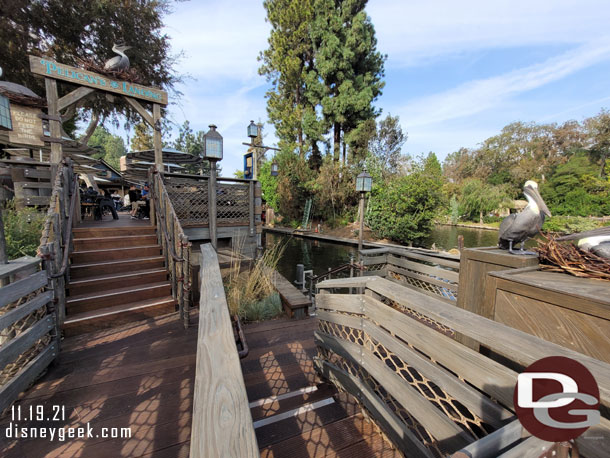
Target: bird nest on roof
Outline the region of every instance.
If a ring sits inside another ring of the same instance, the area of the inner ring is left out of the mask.
[[[606,259],[589,252],[581,249],[570,243],[563,243],[559,242],[552,236],[545,236],[543,233],[543,239],[538,241],[538,247],[534,249],[539,253],[540,269],[548,271],[565,272],[578,277],[592,278],[610,281],[610,262]]]
[[[104,69],[104,63],[100,64],[91,59],[78,58],[77,61],[79,66],[85,70],[104,75],[116,79],[128,81],[137,84],[143,84],[142,80],[135,68],[130,68],[126,70],[115,71]]]

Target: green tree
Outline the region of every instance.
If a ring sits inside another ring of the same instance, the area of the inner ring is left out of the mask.
[[[149,150],[154,148],[153,136],[153,132],[149,125],[144,122],[140,122],[134,126],[134,135],[131,140],[130,145],[131,151],[140,151]]]
[[[378,52],[374,27],[365,10],[367,0],[315,0],[314,9],[314,18],[310,33],[315,49],[315,68],[324,88],[320,103],[326,125],[333,128],[333,159],[338,162],[342,148],[344,164],[346,160],[346,147],[349,133],[365,121],[376,117],[380,112],[373,107],[373,103],[381,93],[383,87],[384,65],[385,56]]]
[[[318,99],[311,90],[311,85],[318,86],[314,63],[314,49],[309,33],[313,17],[313,0],[265,0],[263,4],[267,12],[267,20],[271,25],[271,31],[268,41],[269,47],[258,56],[262,63],[259,73],[267,78],[272,87],[267,93],[267,111],[276,131],[281,149],[291,151],[298,149],[300,156],[304,158],[309,145],[319,163],[319,151],[317,143],[324,133],[315,109]]]
[[[553,215],[588,216],[602,216],[610,214],[610,181],[599,178],[597,166],[586,152],[582,151],[571,157],[569,161],[564,164],[559,165],[547,183],[541,187],[541,193]]]
[[[603,179],[606,175],[606,161],[610,154],[610,112],[606,110],[602,109],[600,113],[596,116],[585,120],[585,125],[588,132],[590,147],[589,149],[592,159],[599,163],[599,177]]]
[[[204,149],[205,142],[204,138],[205,132],[201,131],[194,132],[190,126],[190,122],[186,120],[179,129],[178,135],[172,145],[177,150],[188,153],[195,156],[201,157]],[[188,172],[193,173],[199,173],[202,169],[204,174],[209,173],[210,168],[209,161],[204,161],[202,166],[187,165],[186,167]],[[217,168],[220,170],[217,164]]]
[[[483,224],[483,215],[499,208],[503,203],[507,203],[511,196],[506,186],[498,186],[487,183],[477,178],[473,178],[465,181],[461,189],[460,208],[460,214],[464,215],[473,221],[478,217],[479,223]]]
[[[104,126],[98,126],[88,141],[88,145],[99,152],[92,156],[97,159],[103,159],[111,166],[118,170],[120,169],[120,157],[126,154],[127,152],[123,139],[119,136],[111,134]]]
[[[65,64],[78,66],[81,60],[95,60],[98,65],[115,55],[112,49],[114,43],[121,41],[134,47],[127,52],[132,68],[136,71],[143,85],[160,87],[179,95],[173,88],[181,79],[175,68],[178,56],[172,56],[169,37],[163,32],[163,18],[171,12],[169,0],[124,1],[120,0],[93,0],[85,2],[77,0],[12,0],[2,2],[2,13],[0,17],[0,60],[4,69],[6,80],[25,85],[40,95],[44,95],[44,79],[36,78],[29,70],[28,54],[49,56]],[[84,107],[104,117],[115,114],[119,110],[126,115],[129,122],[137,122],[140,118],[132,108],[118,97],[111,102],[101,93],[95,93],[84,102]],[[61,91],[73,90],[62,85]]]
[[[412,242],[416,243],[426,238],[430,231],[434,218],[438,213],[443,201],[443,194],[442,190],[443,182],[440,172],[440,165],[435,155],[431,155],[414,163],[410,174],[395,177],[386,183],[374,183],[366,217],[367,223],[377,236],[391,239],[401,243]]]

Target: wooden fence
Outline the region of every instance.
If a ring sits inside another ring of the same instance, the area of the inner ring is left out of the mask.
[[[149,180],[153,206],[151,215],[157,227],[157,236],[162,247],[162,251],[165,258],[165,264],[169,271],[172,288],[172,294],[178,304],[181,318],[186,329],[189,325],[192,295],[191,290],[191,244],[188,238],[184,233],[180,220],[177,215],[161,175],[152,171],[152,168],[149,173]]]
[[[446,254],[432,254],[428,252],[421,252],[415,249],[389,248],[361,250],[363,264],[366,268],[364,275],[372,275],[384,277],[397,283],[422,291],[427,294],[440,298],[449,302],[457,301],[460,260],[459,256]]]
[[[259,456],[259,452],[233,332],[216,252],[210,244],[201,245],[199,323],[192,423],[190,457],[195,458],[230,456],[235,457],[250,457]]]
[[[592,372],[600,387],[602,418],[600,424],[591,428],[576,441],[582,455],[591,458],[607,456],[610,445],[610,365],[456,307],[442,300],[377,276],[346,279],[327,280],[318,284],[317,308],[320,325],[314,336],[319,352],[314,364],[320,374],[356,397],[397,447],[409,456],[426,457],[441,457],[454,452],[456,457],[496,457],[502,449],[502,457],[539,456],[552,445],[533,437],[522,438],[528,435],[515,420],[513,398],[518,371],[541,358],[549,356],[566,356],[581,362]],[[457,332],[467,336],[489,349],[484,355],[454,340]],[[359,295],[329,293],[333,291],[349,291],[352,287],[365,292]]]
[[[73,170],[68,160],[58,168],[53,187],[39,248],[39,258],[21,258],[0,267],[0,278],[5,284],[0,291],[0,412],[10,406],[21,392],[28,388],[58,354],[61,326],[65,317],[65,285],[69,278],[69,260],[72,238],[72,223],[74,214],[80,210],[76,206],[78,191]]]

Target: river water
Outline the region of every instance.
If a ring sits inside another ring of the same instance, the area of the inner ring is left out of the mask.
[[[312,269],[315,276],[325,272],[330,268],[349,262],[350,254],[356,257],[356,247],[342,244],[325,242],[306,238],[295,237],[269,232],[266,235],[266,245],[270,246],[279,243],[285,244],[284,252],[277,266],[277,270],[290,281],[294,281],[296,277],[296,264],[304,264],[306,270]],[[431,248],[434,242],[437,249],[446,250],[457,247],[458,235],[464,235],[464,247],[495,246],[497,243],[498,232],[493,230],[438,225],[434,227],[430,235],[422,245],[426,248]]]

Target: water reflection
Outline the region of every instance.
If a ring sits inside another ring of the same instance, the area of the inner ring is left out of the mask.
[[[279,243],[286,243],[284,254],[278,264],[278,271],[290,281],[294,281],[296,277],[296,264],[303,263],[306,270],[313,269],[315,276],[327,271],[329,267],[333,268],[350,261],[350,254],[356,255],[356,247],[326,242],[304,238],[294,237],[273,233],[266,233],[266,239],[267,247]],[[498,231],[454,226],[439,226],[434,227],[430,235],[422,245],[426,248],[431,248],[434,243],[439,250],[449,250],[457,247],[457,240],[459,235],[464,236],[464,244],[465,248],[488,246],[497,246]],[[534,246],[535,242],[531,241],[525,246]]]

